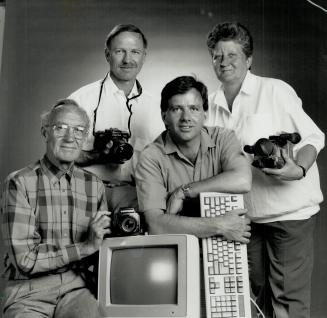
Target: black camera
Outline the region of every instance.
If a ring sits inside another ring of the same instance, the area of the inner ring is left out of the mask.
[[[144,234],[144,218],[143,214],[136,212],[134,208],[122,208],[117,212],[113,213],[111,229],[111,236],[123,236],[140,235]]]
[[[115,128],[111,128],[109,129],[95,132],[94,137],[94,149],[99,152],[104,153],[102,152],[106,149],[106,145],[112,140],[113,144],[109,152],[105,157],[105,161],[113,163],[117,163],[121,164],[128,160],[132,157],[133,153],[133,148],[128,142],[129,137],[130,137],[129,133]]]
[[[247,145],[244,146],[244,151],[250,154],[254,154],[254,159],[252,163],[253,166],[259,168],[282,168],[285,163],[280,150],[285,149],[289,157],[293,159],[293,145],[298,143],[301,139],[300,134],[296,133],[284,133],[277,135],[269,136],[269,139],[265,138],[260,138],[253,146]]]

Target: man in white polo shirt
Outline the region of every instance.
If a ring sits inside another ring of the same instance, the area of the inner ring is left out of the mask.
[[[160,112],[159,101],[155,101],[150,95],[143,91],[141,85],[136,78],[142,67],[146,56],[147,40],[139,28],[130,24],[119,24],[114,27],[107,36],[105,47],[105,54],[110,70],[103,79],[87,85],[79,89],[70,95],[80,106],[86,110],[91,121],[91,129],[78,163],[101,178],[106,185],[109,210],[116,211],[121,207],[137,207],[136,193],[134,183],[134,170],[139,154],[147,144],[153,141],[164,129]],[[112,128],[125,132],[122,136],[112,143],[106,136],[101,143],[94,142],[96,135]],[[133,148],[134,153],[130,160],[124,150],[118,161],[114,156],[115,151],[119,145],[119,140],[127,141]]]

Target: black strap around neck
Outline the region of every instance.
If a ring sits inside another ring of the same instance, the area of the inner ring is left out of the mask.
[[[131,127],[130,129],[131,121],[131,117],[133,113],[132,110],[132,105],[129,104],[130,101],[134,99],[139,97],[142,93],[142,87],[138,80],[136,80],[136,85],[138,93],[130,98],[126,97],[126,106],[130,114],[129,116],[128,123],[129,136],[131,137]],[[97,105],[95,109],[94,108],[93,119],[93,128],[92,133],[94,137],[95,134],[95,128],[97,116],[97,113],[100,103],[102,97],[103,89],[104,84],[109,75],[109,72],[108,72],[101,82],[100,87]],[[110,127],[113,128],[117,128],[115,127]]]

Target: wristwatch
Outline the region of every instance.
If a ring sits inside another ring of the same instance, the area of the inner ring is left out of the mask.
[[[306,175],[306,170],[302,165],[297,165],[302,169],[303,175],[303,179]]]
[[[190,187],[187,183],[187,185],[182,185],[182,186],[181,188],[184,195],[184,199],[192,197],[191,196],[190,191]]]

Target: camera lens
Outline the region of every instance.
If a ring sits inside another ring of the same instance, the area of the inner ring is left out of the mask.
[[[120,222],[120,226],[121,230],[125,233],[132,233],[136,231],[138,227],[138,223],[136,219],[132,217],[128,216],[127,216],[123,218],[122,218]]]
[[[263,138],[262,137],[255,145],[255,152],[257,155],[264,156],[268,156],[272,155],[274,149],[274,145],[270,140]]]
[[[114,156],[120,160],[124,161],[128,160],[132,157],[133,153],[133,148],[130,144],[126,143],[121,143],[123,144],[118,144],[116,148],[113,149]]]

